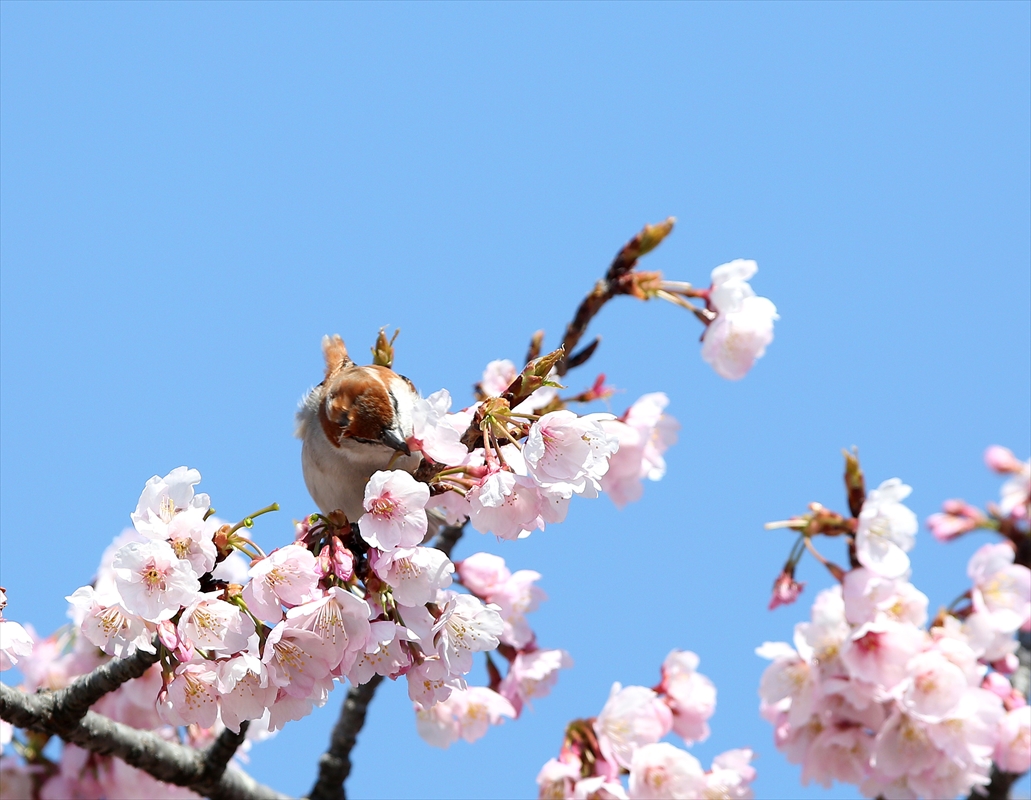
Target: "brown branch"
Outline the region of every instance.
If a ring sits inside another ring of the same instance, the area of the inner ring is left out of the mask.
[[[309,795],[310,800],[345,800],[346,796],[343,784],[349,775],[351,768],[350,753],[357,741],[357,736],[364,724],[368,708],[377,688],[383,680],[383,676],[376,674],[365,684],[350,689],[344,702],[339,719],[332,733],[329,749],[319,758],[319,775]]]
[[[350,688],[333,731],[328,749],[319,759],[319,772],[315,783],[309,795],[310,800],[347,800],[344,785],[351,769],[350,753],[356,744],[358,735],[364,724],[368,708],[378,687],[383,682],[383,675],[374,675],[370,681],[360,686]],[[432,546],[449,556],[464,532],[464,525],[447,526],[440,533]]]
[[[558,375],[564,375],[571,367],[584,363],[593,352],[593,348],[585,357],[580,352],[577,364],[573,364],[570,356],[585,333],[590,322],[606,303],[618,294],[635,294],[635,286],[631,273],[640,257],[655,248],[672,229],[675,220],[671,217],[664,222],[654,226],[648,224],[617,253],[605,276],[584,299],[566,329],[562,345],[567,356],[557,366]]]
[[[164,740],[151,732],[130,727],[93,712],[88,712],[70,728],[57,721],[56,692],[30,695],[5,685],[0,685],[0,717],[18,727],[60,736],[63,740],[100,755],[112,755],[164,782],[189,788],[216,800],[285,800],[286,796],[258,783],[239,769],[224,769],[229,757],[226,753],[236,735],[224,736],[205,752]]]
[[[65,688],[53,693],[51,722],[55,727],[57,733],[74,728],[86,714],[91,706],[105,695],[118,689],[121,685],[141,676],[160,659],[158,654],[137,650],[134,654],[124,659],[114,659],[98,667],[89,673],[78,678]]]

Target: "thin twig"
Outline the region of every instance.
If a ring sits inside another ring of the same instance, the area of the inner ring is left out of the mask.
[[[60,727],[55,720],[57,693],[30,695],[5,685],[0,685],[0,717],[17,727],[60,736],[63,740],[100,755],[112,755],[164,782],[189,788],[216,800],[285,800],[286,796],[257,782],[239,769],[225,769],[223,763],[221,774],[215,779],[206,758],[207,753],[162,739],[151,732],[130,727],[93,712],[87,712],[73,727]],[[218,747],[220,760],[225,743]]]

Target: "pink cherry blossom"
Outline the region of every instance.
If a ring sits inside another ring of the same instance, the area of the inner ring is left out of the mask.
[[[858,559],[862,565],[885,577],[894,578],[901,577],[908,571],[910,563],[907,553],[914,545],[914,539],[918,526],[915,514],[900,502],[912,492],[912,488],[904,484],[896,477],[883,482],[878,488],[869,492],[860,513],[855,542]]]
[[[497,470],[486,476],[482,483],[470,490],[468,497],[471,511],[470,522],[475,529],[482,533],[490,532],[503,539],[514,539],[527,537],[533,529],[543,529],[544,523],[540,515],[542,500],[536,486],[531,479],[506,470]]]
[[[362,538],[371,546],[385,551],[400,547],[413,547],[421,543],[427,532],[428,525],[425,507],[429,497],[429,489],[426,484],[417,481],[408,473],[398,470],[375,472],[365,488],[364,508],[367,512],[357,521]]]
[[[504,559],[498,556],[483,552],[473,554],[455,565],[462,583],[469,591],[475,594],[485,601],[489,601],[496,588],[506,581],[511,577],[511,573],[506,566]]]
[[[999,509],[1003,516],[1026,520],[1030,512],[1029,507],[1031,503],[1031,460],[1020,463],[1020,469],[1013,474],[1000,489],[1000,496]]]
[[[417,731],[420,737],[429,744],[442,749],[446,749],[460,738],[461,732],[460,725],[451,708],[445,701],[426,708],[415,705]]]
[[[461,444],[461,432],[448,423],[447,414],[451,406],[452,399],[448,390],[442,389],[424,399],[420,398],[416,400],[413,409],[414,434],[408,441],[412,450],[422,452],[435,462],[451,466],[460,464],[469,455],[466,447]]]
[[[286,620],[275,626],[265,642],[262,660],[269,672],[270,680],[284,692],[294,698],[310,698],[328,678],[335,655],[333,644],[322,639],[318,634],[289,626]]]
[[[1021,775],[1031,769],[1031,715],[1027,706],[1011,709],[1000,722],[998,729],[998,737],[993,757],[1000,770]]]
[[[754,796],[750,786],[756,775],[756,770],[750,765],[754,755],[750,749],[744,748],[727,751],[715,757],[710,770],[705,776],[705,787],[702,796],[707,798],[711,797],[726,798],[730,800],[749,800]]]
[[[854,632],[843,648],[841,657],[852,677],[882,687],[888,694],[907,678],[909,660],[926,645],[929,636],[914,626],[887,620],[864,624]]]
[[[11,620],[4,619],[0,615],[0,671],[8,670],[18,663],[22,659],[31,655],[33,650],[33,640],[23,626]]]
[[[939,722],[957,707],[968,686],[966,677],[961,669],[950,661],[939,650],[931,650],[915,655],[907,665],[908,683],[901,700],[908,713],[926,722]]]
[[[573,667],[573,660],[565,650],[536,650],[531,652],[519,652],[511,663],[508,672],[499,687],[499,691],[510,701],[517,714],[521,712],[523,705],[531,705],[531,700],[546,696],[557,681],[559,670]]]
[[[505,718],[514,718],[517,714],[507,698],[488,688],[479,686],[453,692],[449,701],[459,725],[461,737],[471,743],[483,737],[487,732],[490,725],[500,725]]]
[[[600,480],[608,469],[610,456],[618,449],[618,440],[606,431],[600,421],[612,419],[610,415],[589,415],[581,418],[569,410],[559,410],[544,415],[531,426],[523,448],[523,454],[529,474],[537,484],[565,497],[577,494],[595,498],[600,488]]]
[[[674,651],[669,654],[664,662],[660,687],[673,714],[672,722],[673,730],[689,744],[706,740],[710,733],[707,721],[714,713],[716,705],[716,688],[710,680],[696,671],[699,660],[696,654],[689,651]]]
[[[417,708],[428,708],[445,703],[454,691],[464,686],[464,681],[456,680],[451,674],[446,663],[441,658],[428,658],[412,666],[406,674],[409,698],[416,704]],[[448,705],[449,713],[453,712],[453,708]]]
[[[207,728],[212,727],[215,723],[218,711],[218,676],[211,664],[203,663],[181,664],[175,671],[175,676],[168,686],[163,702],[159,706],[159,711],[167,723],[175,726],[194,724]]]
[[[513,574],[503,583],[495,587],[489,598],[490,602],[496,603],[505,626],[501,637],[502,641],[519,650],[534,640],[534,635],[525,618],[525,614],[534,611],[547,596],[540,588],[533,585],[541,577],[540,573],[530,570],[520,570]]]
[[[674,418],[663,413],[669,401],[664,393],[659,392],[644,395],[635,402],[619,420],[602,420],[603,429],[618,440],[618,450],[609,458],[609,469],[600,480],[602,489],[620,509],[628,503],[639,499],[643,492],[642,478],[658,481],[665,475],[666,466],[663,454],[677,439],[679,424]]]
[[[499,637],[505,628],[496,606],[486,605],[471,595],[455,594],[446,603],[432,629],[433,640],[438,652],[452,674],[466,674],[472,669],[472,653],[496,649],[499,643]]]
[[[115,589],[111,584],[107,590],[96,590],[90,586],[81,587],[65,599],[81,613],[80,629],[87,640],[108,654],[123,659],[136,651],[155,652],[153,643],[154,631],[143,619],[125,610]]]
[[[368,603],[343,588],[331,586],[322,597],[290,609],[286,616],[287,624],[297,629],[315,633],[326,647],[324,653],[330,669],[346,674],[360,653],[366,649],[370,635],[370,609]]]
[[[220,717],[228,729],[238,732],[242,721],[260,719],[266,710],[275,702],[278,691],[276,686],[269,681],[268,671],[258,657],[249,653],[243,653],[233,658],[219,663],[217,685],[220,695]]]
[[[216,518],[203,519],[207,509],[191,507],[175,515],[167,526],[167,538],[173,550],[180,559],[189,561],[198,575],[202,575],[212,570],[215,565],[217,553],[213,540],[214,534],[220,525]]]
[[[537,776],[536,780],[539,790],[538,797],[542,800],[562,800],[571,796],[574,783],[580,779],[581,773],[581,767],[578,760],[561,760],[552,758],[543,765]]]
[[[926,622],[928,598],[907,581],[884,577],[871,570],[861,567],[847,572],[842,585],[845,615],[850,624],[859,625],[879,619],[885,618],[920,626]]]
[[[219,599],[218,593],[202,594],[199,599],[184,610],[177,626],[180,640],[191,642],[197,649],[237,653],[248,647],[248,642],[255,632],[254,622],[236,606]]]
[[[210,507],[210,500],[206,494],[195,494],[194,487],[201,479],[200,472],[183,466],[175,469],[162,478],[155,476],[148,481],[139,499],[137,507],[131,516],[134,526],[138,532],[150,538],[167,539],[167,526],[177,514],[192,508],[201,510],[202,514],[207,512]]]
[[[747,281],[759,269],[754,261],[739,259],[713,269],[710,303],[717,313],[716,319],[708,326],[703,336],[702,357],[720,376],[730,380],[740,380],[751,369],[755,361],[762,356],[773,338],[773,322],[779,318],[773,303],[765,297],[757,297]]]
[[[414,606],[431,602],[439,591],[451,585],[455,567],[444,553],[432,547],[417,547],[413,548],[402,548],[385,553],[372,552],[371,563],[374,571],[391,589],[395,600],[402,605]]]
[[[167,541],[154,540],[142,543],[130,543],[119,550],[113,561],[116,588],[127,611],[154,622],[170,618],[184,606],[189,605],[197,599],[200,586],[198,578],[190,563],[179,559]]]
[[[278,549],[253,564],[248,573],[251,580],[244,588],[243,597],[250,612],[260,619],[275,623],[283,618],[282,603],[291,606],[308,602],[316,594],[319,577],[316,558],[305,548],[299,545],[291,544]]]
[[[968,574],[974,585],[972,597],[975,610],[988,615],[993,627],[1002,632],[1014,632],[1031,618],[1031,570],[1024,566],[1013,563],[1015,556],[1013,547],[1009,543],[985,544],[975,552],[968,565]]]
[[[657,742],[672,729],[672,712],[653,690],[638,686],[623,687],[618,682],[613,684],[609,699],[596,719],[594,725],[602,752],[607,759],[614,761],[623,767],[630,768],[634,752],[640,747]]]
[[[704,773],[698,760],[691,754],[667,742],[644,744],[635,750],[630,764],[629,795],[637,800],[659,800],[701,797],[705,787]]]
[[[598,775],[580,780],[575,783],[571,796],[575,800],[628,800],[628,796],[621,783],[617,779],[603,775]]]

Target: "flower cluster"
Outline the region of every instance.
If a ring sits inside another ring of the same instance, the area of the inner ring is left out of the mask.
[[[736,749],[717,756],[707,772],[693,755],[661,739],[673,730],[689,745],[709,736],[708,720],[715,711],[716,691],[711,681],[696,671],[700,659],[692,652],[674,650],[667,657],[662,666],[662,680],[654,689],[614,683],[608,700],[597,718],[577,720],[568,725],[559,758],[548,760],[537,776],[540,798],[633,798],[638,799],[723,797],[728,798],[751,798],[755,770],[751,766],[752,750]],[[628,785],[622,784],[622,775],[628,775]]]
[[[1017,668],[1015,631],[1031,626],[1031,569],[1015,562],[1016,539],[982,546],[968,563],[972,589],[928,624],[928,598],[909,581],[909,557],[917,527],[915,515],[901,503],[911,490],[895,478],[862,498],[862,474],[852,456],[845,471],[854,518],[850,521],[813,503],[810,514],[776,526],[799,529],[806,544],[842,582],[815,597],[810,622],[795,625],[794,646],[782,642],[766,643],[756,653],[772,661],[760,681],[761,713],[775,728],[775,744],[794,763],[801,763],[803,784],[815,781],[828,788],[834,780],[855,784],[868,797],[953,797],[989,783],[993,760],[1000,771],[1020,774],[1031,768],[1031,718],[1024,698],[1004,678]],[[818,533],[848,536],[855,566],[847,572],[820,557],[808,539]],[[774,600],[791,593],[782,577],[794,567],[795,556],[775,585]]]
[[[572,666],[572,659],[564,650],[540,650],[525,615],[534,610],[547,595],[533,584],[541,577],[539,573],[529,570],[510,571],[502,558],[486,553],[477,553],[457,563],[457,573],[463,586],[473,595],[497,608],[504,624],[497,651],[508,663],[507,673],[503,678],[492,657],[487,655],[491,682],[489,686],[453,690],[450,697],[428,708],[416,702],[417,727],[421,736],[431,745],[445,748],[461,738],[471,742],[484,736],[490,724],[498,724],[505,718],[518,718],[523,708],[533,700],[547,695],[558,679],[558,670]]]
[[[142,797],[173,800],[199,797],[189,790],[162,782],[114,757],[92,753],[75,745],[65,744],[56,763],[41,758],[37,750],[47,740],[28,737],[17,746],[29,763],[7,756],[0,759],[0,784],[4,798],[37,797],[46,800],[73,797]],[[39,638],[32,629],[13,641],[19,646],[17,665],[23,679],[21,687],[25,692],[56,691],[65,688],[78,677],[89,673],[110,659],[73,628],[66,627],[48,638]],[[156,663],[140,677],[106,695],[91,709],[113,720],[136,728],[150,730],[157,736],[172,742],[183,741],[198,748],[211,744],[216,730],[190,726],[181,733],[162,720],[155,702],[162,688],[162,669]],[[0,726],[0,745],[6,746],[13,738],[13,728],[4,721]],[[16,623],[8,622],[0,630],[0,635],[4,635]],[[13,640],[4,637],[3,644],[7,648]]]
[[[440,467],[429,480],[432,495],[427,504],[454,526],[468,520],[479,533],[493,533],[501,539],[518,539],[565,519],[572,496],[594,498],[606,490],[619,507],[639,498],[642,492],[641,478],[660,479],[666,470],[662,454],[676,439],[677,422],[662,412],[669,401],[661,392],[643,396],[619,419],[608,413],[579,415],[567,408],[568,403],[595,400],[609,395],[599,381],[593,389],[566,400],[558,397],[552,371],[560,352],[530,362],[521,374],[509,360],[489,363],[478,388],[481,400],[463,411],[449,414],[450,397],[444,390],[417,404],[416,431],[410,445]],[[465,436],[469,451],[461,442]]]

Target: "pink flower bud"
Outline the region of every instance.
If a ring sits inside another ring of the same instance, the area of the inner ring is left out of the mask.
[[[1015,456],[1012,451],[999,445],[992,445],[986,449],[984,456],[985,462],[989,469],[1001,474],[1015,473],[1020,471],[1022,467],[1021,463]]]
[[[795,602],[806,584],[795,581],[792,575],[785,571],[780,574],[775,581],[771,599],[768,609],[772,610],[781,605],[787,605]]]

